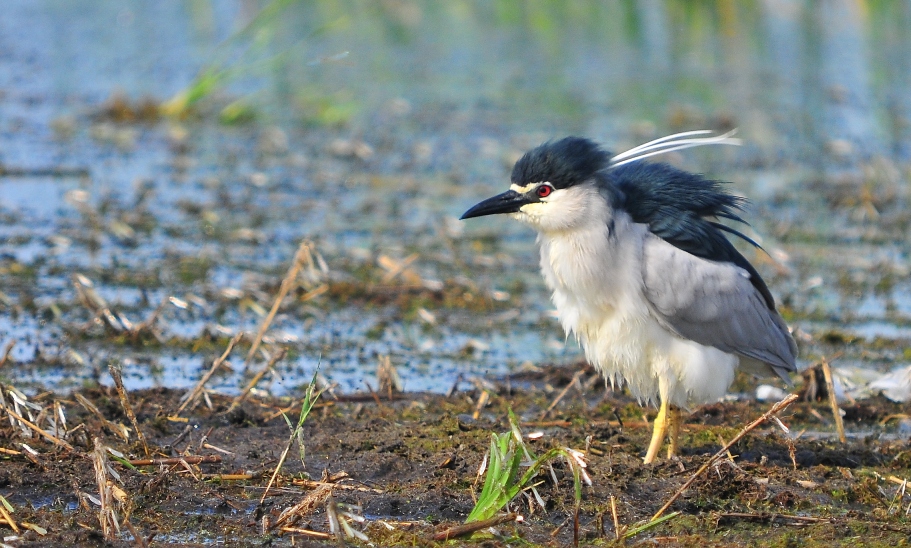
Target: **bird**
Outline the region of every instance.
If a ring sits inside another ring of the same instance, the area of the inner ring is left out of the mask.
[[[475,204],[461,216],[461,220],[503,213],[536,229],[540,269],[566,336],[576,337],[588,361],[614,386],[625,385],[641,404],[659,407],[644,463],[654,463],[667,437],[669,458],[678,453],[682,410],[717,400],[726,394],[738,368],[758,375],[778,375],[790,384],[789,373],[796,371],[797,345],[777,309],[773,295],[755,267],[734,247],[729,235],[760,249],[759,243],[720,220],[744,224],[745,199],[729,192],[725,183],[644,158],[676,150],[711,144],[741,144],[730,132],[718,136],[707,130],[695,130],[663,137],[614,155],[591,139],[573,136],[548,141],[526,152],[513,166],[509,190]]]

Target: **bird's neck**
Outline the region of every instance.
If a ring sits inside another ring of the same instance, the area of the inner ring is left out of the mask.
[[[601,221],[579,226],[573,230],[554,232],[539,232],[540,265],[546,283],[553,293],[553,300],[565,329],[579,334],[590,323],[622,311],[630,310],[641,290],[641,274],[640,269],[644,226],[636,224],[623,212],[605,217],[614,221]]]

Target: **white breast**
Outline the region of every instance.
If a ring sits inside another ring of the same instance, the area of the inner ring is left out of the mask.
[[[565,231],[539,231],[540,263],[545,282],[552,291],[552,298],[565,331],[578,339],[589,361],[613,384],[625,382],[637,398],[654,403],[661,399],[682,407],[713,400],[723,396],[731,382],[738,360],[736,356],[680,338],[660,325],[652,314],[642,291],[642,246],[648,227],[634,223],[625,213],[619,212],[614,217],[614,237],[610,237],[607,223],[599,222]],[[602,215],[593,215],[591,219],[609,219],[610,211]]]

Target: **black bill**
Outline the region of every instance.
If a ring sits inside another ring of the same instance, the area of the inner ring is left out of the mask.
[[[485,200],[472,207],[461,216],[461,219],[465,219],[495,214],[512,213],[517,212],[524,205],[531,202],[525,195],[510,190],[503,193]]]

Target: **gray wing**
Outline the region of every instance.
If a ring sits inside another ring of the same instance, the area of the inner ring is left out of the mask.
[[[757,360],[768,365],[778,374],[787,380],[787,372],[796,370],[797,347],[783,320],[777,312],[768,308],[762,296],[750,282],[750,275],[746,270],[729,263],[715,262],[699,258],[675,247],[656,236],[648,234],[644,243],[642,269],[645,296],[658,320],[664,326],[684,338],[731,353]]]

